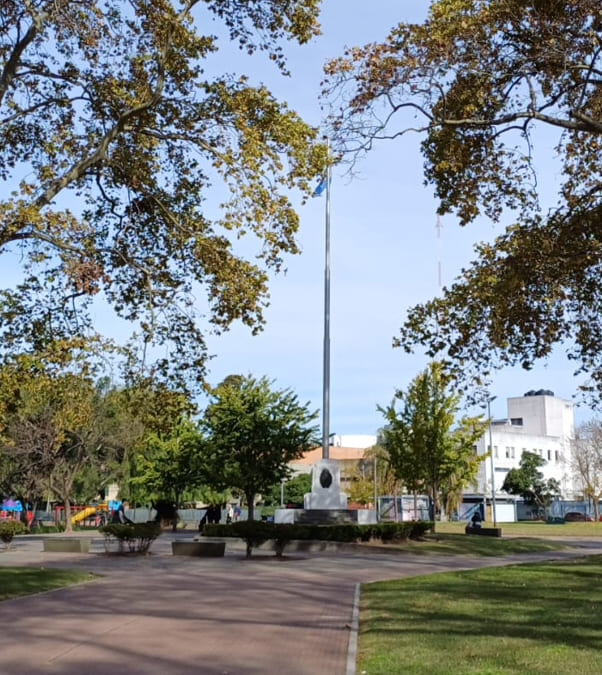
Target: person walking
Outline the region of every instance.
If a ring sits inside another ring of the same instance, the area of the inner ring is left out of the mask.
[[[134,524],[133,521],[126,516],[123,501],[114,512],[112,518],[111,522],[114,524]]]

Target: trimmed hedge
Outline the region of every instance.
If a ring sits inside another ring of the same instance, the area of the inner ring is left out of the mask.
[[[386,522],[368,525],[344,524],[320,525],[308,524],[275,523],[260,521],[240,521],[232,524],[206,524],[203,529],[203,536],[216,537],[233,537],[242,538],[247,543],[247,557],[251,557],[252,548],[256,547],[269,540],[275,541],[276,556],[280,557],[286,545],[292,540],[312,540],[354,543],[360,541],[365,542],[376,539],[386,543],[419,538],[431,529],[432,523],[428,521],[411,521],[394,523]]]
[[[9,549],[15,535],[22,534],[27,530],[26,526],[21,521],[15,520],[0,521],[0,539],[5,545],[6,549]]]
[[[160,523],[152,521],[153,522],[126,524],[108,524],[99,528],[99,532],[103,534],[105,538],[105,551],[109,554],[112,542],[117,541],[119,553],[124,553],[126,544],[130,553],[145,554],[147,553],[152,543],[161,533],[162,529]]]

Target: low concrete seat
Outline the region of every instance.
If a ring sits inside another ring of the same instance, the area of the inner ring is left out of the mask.
[[[66,537],[48,537],[43,540],[43,548],[44,552],[80,553],[88,553],[90,550],[90,538]]]
[[[485,536],[498,537],[502,536],[502,528],[486,528],[482,527],[480,528],[466,527],[465,531],[467,535],[468,534]]]

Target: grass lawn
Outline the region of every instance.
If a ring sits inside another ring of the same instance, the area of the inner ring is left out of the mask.
[[[442,534],[438,533],[434,535],[427,535],[420,541],[410,541],[397,544],[391,544],[390,546],[416,554],[433,554],[487,556],[498,556],[534,552],[541,552],[559,550],[568,547],[563,543],[552,540],[522,537],[502,538],[497,538],[481,536],[468,536],[464,534]]]
[[[602,537],[602,522],[580,522],[560,524],[550,524],[540,521],[523,521],[511,523],[497,523],[502,530],[502,536],[566,537],[564,536],[587,537]],[[466,522],[436,522],[436,532],[448,534],[453,533],[457,534],[464,533]],[[493,522],[484,522],[483,527],[493,527]]]
[[[533,675],[578,673],[582,675],[602,672],[602,556],[592,556],[572,561],[529,564],[440,574],[362,585],[357,674],[370,675],[423,674],[427,675],[472,674],[489,675],[516,674]]]
[[[8,599],[54,589],[94,579],[95,575],[89,573],[71,570],[49,569],[30,567],[6,567],[0,566],[0,601]]]

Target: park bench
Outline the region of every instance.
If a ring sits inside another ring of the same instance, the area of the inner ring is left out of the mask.
[[[201,541],[196,540],[192,541],[172,541],[172,555],[204,557],[223,557],[225,552],[225,542],[221,541]]]
[[[90,538],[66,537],[48,537],[43,540],[43,552],[76,553],[88,553],[90,550]]]
[[[486,536],[495,537],[502,537],[502,529],[495,527],[488,528],[484,527],[476,528],[467,526],[465,530],[466,534]]]

